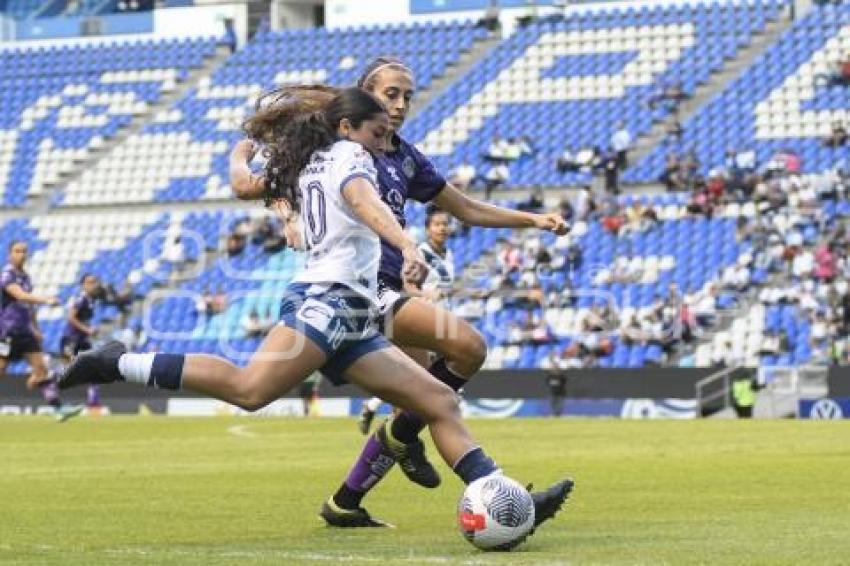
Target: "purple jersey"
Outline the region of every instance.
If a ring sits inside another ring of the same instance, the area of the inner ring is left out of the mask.
[[[15,268],[10,264],[6,264],[0,273],[0,288],[2,292],[0,296],[0,335],[16,333],[30,332],[32,318],[33,306],[17,300],[8,293],[7,287],[13,284],[19,285],[24,292],[31,293],[33,288],[31,280],[28,274]]]
[[[395,151],[389,152],[375,159],[378,182],[382,199],[389,207],[402,227],[407,224],[404,214],[406,199],[412,199],[423,203],[433,200],[446,184],[444,177],[437,172],[431,162],[411,144],[397,136],[393,140],[397,147]],[[403,257],[398,249],[382,240],[381,243],[382,249],[379,273],[400,285]]]
[[[88,325],[94,314],[94,300],[83,292],[72,300],[69,306],[69,310],[76,310],[76,318],[85,325]],[[67,322],[63,331],[62,337],[75,341],[82,341],[88,339],[88,335],[83,332],[69,322]]]

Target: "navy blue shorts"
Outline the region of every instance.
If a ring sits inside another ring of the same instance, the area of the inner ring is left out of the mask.
[[[321,284],[295,283],[288,286],[281,303],[280,314],[281,323],[296,330],[318,345],[328,357],[326,364],[320,369],[321,373],[335,385],[346,383],[343,373],[355,362],[368,353],[391,346],[389,342],[378,330],[376,323],[377,309],[368,299],[341,284]]]
[[[4,338],[0,338],[0,357],[12,362],[22,359],[26,354],[33,353],[37,353],[42,351],[40,341],[30,331],[21,333],[8,334]]]
[[[60,340],[60,352],[63,356],[70,357],[76,356],[80,352],[89,350],[93,347],[89,340],[85,339],[80,340],[70,336],[62,336]]]

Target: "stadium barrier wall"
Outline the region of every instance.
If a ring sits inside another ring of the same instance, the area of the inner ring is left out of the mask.
[[[152,12],[141,12],[137,13],[94,16],[67,16],[52,18],[39,18],[17,22],[16,28],[15,39],[23,40],[66,38],[82,36],[92,36],[151,33],[154,31],[154,20]]]
[[[646,368],[642,369],[599,369],[570,371],[561,410],[565,416],[597,416],[631,418],[695,418],[694,383],[716,370],[709,368]],[[466,416],[495,418],[551,416],[554,409],[547,381],[547,372],[540,370],[483,371],[464,389],[464,412]],[[195,394],[152,389],[143,391],[133,384],[116,384],[101,388],[100,397],[107,413],[155,413],[188,416],[242,415],[247,413],[224,402],[198,398]],[[828,399],[801,401],[799,415],[804,418],[850,418],[850,392],[847,387],[850,367],[837,367],[830,370],[830,390]],[[323,416],[352,416],[358,414],[366,394],[354,386],[335,387],[322,381],[315,399],[311,401],[315,414]],[[18,375],[0,379],[0,415],[50,413],[38,392],[26,391],[24,379]],[[300,416],[304,411],[297,389],[254,415],[261,416]],[[62,393],[69,403],[85,402],[85,387]]]
[[[152,34],[158,37],[215,37],[224,35],[224,19],[231,19],[240,45],[247,40],[247,6],[243,4],[215,4],[217,5],[162,9],[146,12],[92,16],[71,16],[25,20],[16,23],[8,19],[8,34],[0,35],[2,41],[26,40],[28,46],[36,46],[40,40],[49,44],[62,39],[72,44],[89,42],[98,38],[129,40],[138,39],[139,34]],[[4,20],[0,18],[0,30],[4,29]]]

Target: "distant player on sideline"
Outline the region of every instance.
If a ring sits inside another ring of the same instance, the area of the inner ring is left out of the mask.
[[[401,251],[403,279],[421,283],[428,270],[416,246],[380,198],[372,154],[383,151],[389,121],[383,105],[365,91],[354,88],[341,91],[323,111],[299,112],[299,117],[287,120],[286,111],[290,105],[300,110],[297,97],[290,97],[283,88],[272,102],[259,109],[255,120],[249,119],[246,129],[267,124],[277,128],[266,149],[268,160],[265,178],[254,177],[251,190],[237,193],[240,198],[263,198],[275,207],[288,224],[296,220],[309,253],[305,269],[288,285],[281,304],[280,323],[273,327],[247,365],[240,368],[224,358],[205,354],[129,353],[117,340],[78,356],[60,379],[61,387],[122,381],[164,389],[188,389],[255,411],[277,399],[319,369],[334,384],[349,381],[401,407],[416,412],[426,422],[440,455],[465,484],[501,471],[474,441],[462,421],[455,393],[394,346],[376,329],[378,275],[382,238]],[[545,492],[534,498],[536,525],[554,515],[550,509],[564,501],[559,492]]]
[[[11,241],[8,251],[8,262],[0,273],[0,374],[5,374],[8,364],[25,358],[31,369],[31,373],[27,380],[27,388],[31,390],[39,389],[47,403],[53,407],[60,422],[79,413],[82,407],[70,407],[63,405],[59,397],[55,382],[50,378],[42,349],[43,336],[38,325],[35,306],[40,305],[55,306],[59,304],[57,297],[42,297],[32,293],[33,285],[30,276],[25,270],[25,265],[28,255],[28,245],[24,240]]]
[[[446,245],[451,232],[450,227],[450,214],[430,204],[427,210],[426,215],[425,227],[427,239],[418,246],[430,269],[427,277],[420,290],[412,287],[406,287],[406,291],[412,296],[420,296],[448,310],[448,301],[455,280],[453,255]],[[377,397],[373,397],[363,403],[358,423],[358,428],[364,435],[368,433],[374,418],[383,401]]]
[[[60,354],[64,364],[69,364],[78,353],[92,349],[91,340],[97,336],[98,328],[91,325],[97,296],[101,290],[100,282],[95,274],[87,273],[80,278],[81,292],[70,301],[64,330],[60,340]],[[88,389],[87,406],[91,407],[99,405],[98,391],[96,385],[90,385]]]

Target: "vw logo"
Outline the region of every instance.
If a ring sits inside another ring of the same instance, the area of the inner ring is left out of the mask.
[[[815,419],[839,419],[843,418],[843,411],[838,403],[831,399],[820,399],[811,407],[810,414],[810,418]]]

